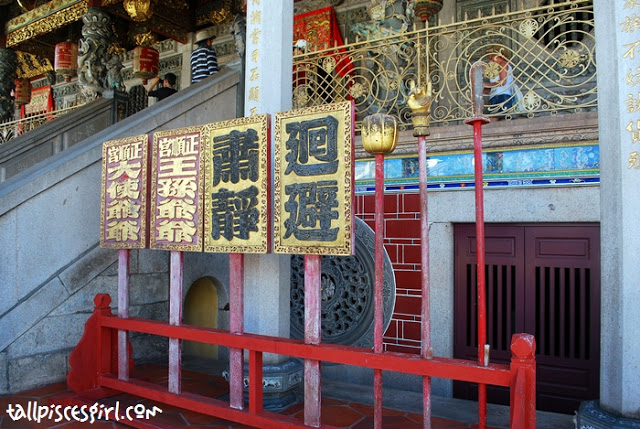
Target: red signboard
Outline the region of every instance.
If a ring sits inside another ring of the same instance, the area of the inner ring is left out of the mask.
[[[189,127],[175,130],[157,132],[153,135],[151,188],[152,192],[151,205],[151,227],[150,247],[154,249],[185,251],[202,251],[202,203],[203,169],[201,165],[202,127]]]
[[[118,249],[145,248],[148,243],[147,223],[148,145],[148,138],[146,134],[122,139],[103,142],[103,161],[101,191],[102,198],[100,247]]]

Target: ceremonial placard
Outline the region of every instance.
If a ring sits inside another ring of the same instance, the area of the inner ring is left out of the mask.
[[[204,252],[224,253],[267,253],[270,243],[269,217],[270,211],[269,187],[270,183],[270,152],[269,119],[268,115],[258,115],[206,125],[206,146],[204,159],[205,167]]]
[[[151,225],[150,248],[180,251],[202,251],[202,207],[203,178],[204,170],[201,164],[203,137],[203,128],[198,126],[158,132],[153,135],[151,185]]]
[[[274,253],[334,255],[353,255],[354,220],[352,216],[354,115],[353,102],[343,102],[329,105],[318,106],[276,114],[275,125],[274,200]]]
[[[100,246],[104,248],[119,249],[145,248],[148,243],[147,216],[147,194],[149,147],[147,134],[133,137],[104,142],[102,147],[101,214],[101,225]]]

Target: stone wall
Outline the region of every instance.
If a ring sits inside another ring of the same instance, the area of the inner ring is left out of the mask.
[[[236,89],[239,81],[238,71],[226,70],[104,130],[1,183],[0,186],[0,274],[0,394],[19,391],[65,379],[69,353],[81,336],[84,324],[93,308],[92,298],[99,292],[110,292],[115,306],[117,281],[117,251],[99,248],[101,167],[102,141],[235,118]],[[131,315],[154,319],[167,320],[168,252],[142,250],[132,253],[131,272]],[[157,357],[164,340],[133,335],[134,357],[147,359]]]

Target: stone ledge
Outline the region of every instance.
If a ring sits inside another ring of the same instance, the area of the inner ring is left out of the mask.
[[[576,414],[576,429],[636,429],[640,428],[640,420],[636,419],[627,418],[615,415],[600,408],[598,401],[589,401],[581,403],[579,411]]]

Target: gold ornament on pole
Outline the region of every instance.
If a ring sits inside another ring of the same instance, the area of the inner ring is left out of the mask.
[[[124,0],[123,5],[125,9],[133,21],[140,22],[148,20],[153,14],[153,2],[150,0]]]
[[[412,110],[413,135],[416,137],[429,135],[431,107],[434,97],[433,95],[431,81],[426,86],[416,86],[414,82],[410,80],[409,85],[410,90],[407,105]]]
[[[377,113],[364,118],[361,130],[362,143],[366,151],[373,154],[388,154],[394,152],[397,142],[397,119],[393,116],[381,113]]]

